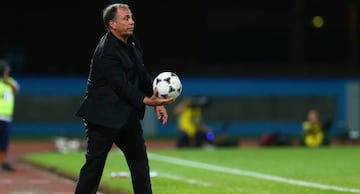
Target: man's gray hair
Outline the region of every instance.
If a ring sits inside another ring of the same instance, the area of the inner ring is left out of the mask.
[[[114,3],[116,4],[111,4],[106,7],[105,8],[103,11],[103,22],[106,28],[108,29],[109,27],[109,21],[114,20],[115,17],[117,13],[117,9],[120,8],[128,8],[130,7],[126,4],[122,3]]]

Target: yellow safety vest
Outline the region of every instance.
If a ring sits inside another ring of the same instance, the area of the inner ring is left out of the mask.
[[[186,107],[184,111],[181,114],[178,121],[178,125],[180,129],[181,130],[185,132],[186,132],[189,137],[194,137],[198,129],[201,122],[201,118],[202,116],[201,112],[201,108],[195,107]]]
[[[322,124],[319,122],[315,123],[311,128],[311,124],[309,122],[305,121],[304,123],[303,121],[303,128],[305,131],[305,145],[309,146],[310,147],[317,147],[321,145],[323,143],[324,139],[324,134],[322,128]]]
[[[15,100],[13,99],[15,98],[11,86],[10,86],[2,81],[1,79],[0,82],[0,115],[3,115],[11,117],[13,115],[14,107]],[[10,81],[13,81],[13,79],[9,77]]]

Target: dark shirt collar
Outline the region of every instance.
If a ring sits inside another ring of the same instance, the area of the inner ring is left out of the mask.
[[[116,36],[111,33],[111,31],[108,31],[107,34],[108,34],[107,36],[115,42],[118,43],[115,45],[128,49],[130,49],[132,44],[133,44],[133,41],[131,36],[127,39],[127,43],[125,43],[117,38]]]

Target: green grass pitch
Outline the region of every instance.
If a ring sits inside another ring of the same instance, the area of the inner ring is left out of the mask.
[[[312,149],[301,147],[241,148],[217,148],[209,150],[203,149],[185,149],[181,150],[171,149],[148,149],[151,171],[156,172],[158,176],[152,177],[152,184],[154,193],[159,194],[306,194],[325,194],[360,193],[360,147],[327,147]],[[84,161],[84,152],[64,154],[53,152],[45,152],[25,155],[26,160],[76,178],[80,168]],[[107,188],[118,189],[132,193],[132,188],[130,178],[110,178],[111,172],[129,171],[121,151],[114,149],[109,154],[101,184]]]

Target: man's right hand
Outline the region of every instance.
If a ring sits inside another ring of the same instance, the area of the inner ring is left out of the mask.
[[[150,97],[145,97],[143,100],[144,104],[150,106],[159,106],[163,105],[170,104],[176,100],[174,98],[170,98],[166,99],[160,98],[158,96],[158,92],[156,90],[152,93],[154,94],[149,98]]]

